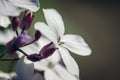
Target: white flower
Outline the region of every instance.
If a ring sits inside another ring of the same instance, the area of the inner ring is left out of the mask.
[[[6,45],[6,43],[12,39],[15,35],[15,34],[11,29],[7,29],[4,31],[0,31],[0,36],[1,40],[0,38],[0,44],[5,45]]]
[[[7,17],[8,16],[17,16],[21,14],[19,13],[25,10],[25,9],[29,9],[31,11],[36,12],[39,8],[40,7],[39,0],[0,0],[0,26],[2,26],[6,28],[10,23],[10,22]]]
[[[27,58],[23,56],[23,54],[18,53],[20,58],[21,56],[22,58],[18,61],[17,65],[16,69],[17,67],[16,73],[17,71],[17,78],[20,80],[44,80],[45,77],[45,80],[79,80],[79,78],[69,73],[64,66],[59,63],[59,62],[61,59],[58,53],[59,52],[55,52],[54,54],[46,59],[44,59],[40,61],[36,62],[32,62],[28,60],[27,59]],[[39,45],[42,44],[46,44],[50,42],[46,40],[48,39],[41,38],[45,40],[42,42],[38,42],[37,45],[33,44],[27,46],[21,49],[24,51],[29,55],[33,53],[37,53],[39,52],[39,48],[40,49],[43,47]],[[7,41],[13,37],[10,37],[14,35],[13,31],[9,30],[4,31],[6,32],[0,32],[0,36],[2,37],[2,41],[1,39],[0,43],[5,44],[6,44]],[[43,71],[44,71],[44,76],[39,74],[34,74],[34,70]],[[4,37],[5,36],[7,37]]]
[[[18,61],[17,66],[17,75],[19,80],[35,80],[33,79],[38,80],[43,80],[43,77],[46,79],[44,80],[79,80],[77,77],[71,74],[61,65],[59,63],[60,57],[56,54],[58,53],[54,54],[48,58],[46,59],[40,60],[42,61],[34,62],[34,63],[29,61],[29,60],[26,59],[26,57],[23,57]],[[44,73],[44,77],[43,75],[42,77],[39,73],[39,76],[35,76],[34,74],[34,70],[41,71],[45,72]]]
[[[0,6],[1,10],[0,11],[0,15],[11,16],[18,16],[23,9],[29,9],[31,11],[36,12],[39,8],[40,7],[39,0],[0,0]]]
[[[53,42],[55,43],[53,44],[55,44],[57,48],[59,48],[58,50],[62,58],[64,63],[65,63],[65,65],[69,72],[70,72],[75,75],[79,76],[79,70],[78,66],[75,61],[71,56],[68,51],[69,50],[74,53],[79,55],[86,56],[91,54],[91,50],[81,36],[73,34],[68,34],[64,35],[65,30],[64,28],[64,24],[62,19],[60,15],[56,10],[52,9],[43,9],[43,10],[47,24],[46,24],[42,22],[37,22],[35,25],[35,29],[39,30],[44,36]]]
[[[0,26],[5,27],[3,28],[7,28],[10,23],[11,23],[8,17],[6,16],[1,16],[0,14]]]
[[[12,72],[13,73],[7,73],[0,71],[0,80],[12,80],[12,78],[16,77],[16,73]]]

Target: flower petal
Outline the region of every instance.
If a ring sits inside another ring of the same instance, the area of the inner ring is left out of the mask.
[[[38,53],[39,55],[39,46],[38,46],[34,43],[29,45],[28,45],[24,47],[20,48],[21,49],[27,53],[29,55],[33,54],[34,53]],[[17,53],[18,53],[19,58],[20,58],[24,55],[22,53],[18,51]]]
[[[0,15],[9,16],[18,16],[20,13],[22,9],[16,7],[8,0],[0,0]],[[12,1],[13,0],[11,0],[11,1]]]
[[[65,48],[59,47],[59,51],[63,60],[64,63],[67,69],[70,73],[79,77],[79,70],[78,66],[76,62]]]
[[[78,35],[69,34],[65,35],[61,38],[61,42],[65,43],[61,46],[63,46],[68,49],[72,52],[83,56],[86,56],[91,54],[91,50],[87,44],[82,37]]]
[[[44,78],[41,74],[37,73],[35,74],[34,75],[32,79],[33,80],[44,80]]]
[[[53,42],[57,44],[57,37],[55,33],[51,31],[51,30],[46,24],[41,22],[37,22],[35,25],[35,29],[40,31],[42,34],[43,35]]]
[[[27,58],[23,57],[18,61],[17,65],[17,69],[16,70],[17,76],[19,80],[31,80],[34,72],[34,64],[26,59]]]
[[[35,69],[39,71],[44,71],[50,68],[48,67],[51,62],[53,65],[58,64],[58,63],[60,60],[60,55],[58,54],[58,50],[56,50],[53,55],[52,55],[49,57],[45,59],[40,60],[42,61],[34,62]]]
[[[64,30],[64,25],[61,15],[54,9],[43,9],[43,10],[45,17],[46,20],[49,26],[56,34],[58,36],[57,38],[58,40],[60,36],[61,37],[64,33],[65,29]]]
[[[45,76],[45,80],[64,80],[62,79],[52,70],[48,69],[49,70],[46,70],[44,74]]]
[[[40,8],[39,0],[10,0],[8,1],[13,2],[11,3],[18,7],[25,8],[23,9],[28,9],[35,12],[38,11],[39,7]]]
[[[11,40],[14,36],[15,34],[12,30],[8,29],[4,30],[6,31],[0,31],[0,44],[6,45],[7,42]]]
[[[7,80],[11,79],[10,75],[7,73],[0,71],[0,80]]]
[[[11,22],[10,21],[8,17],[6,16],[1,16],[0,14],[0,26],[5,27],[3,28],[7,28]]]
[[[49,64],[49,62],[45,59],[42,60],[37,62],[34,62],[35,69],[39,71],[44,71],[48,69],[48,67],[47,67]]]
[[[61,58],[57,49],[51,56],[47,58],[48,61],[54,64],[60,63],[58,62],[62,59]]]
[[[37,44],[41,47],[38,49],[41,49],[46,45],[51,42],[50,40],[45,37],[46,36],[41,35],[40,39],[37,41]]]
[[[54,69],[59,76],[65,80],[79,80],[79,78],[74,75],[73,75],[67,71],[64,67],[58,64],[58,65],[55,66]]]

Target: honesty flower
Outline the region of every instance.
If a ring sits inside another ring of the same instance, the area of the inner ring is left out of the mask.
[[[25,10],[26,9],[30,10],[31,11],[36,12],[39,8],[40,7],[39,0],[0,0],[0,17],[1,15],[0,20],[0,26],[7,27],[10,23],[10,22],[7,16],[18,16],[20,13],[21,12]]]
[[[60,59],[60,55],[59,57],[58,53],[55,52],[54,54],[46,59],[42,59],[41,61],[33,62],[29,61],[26,57],[23,57],[18,61],[17,66],[17,75],[19,80],[35,80],[33,79],[38,80],[79,80],[77,77],[71,74],[66,70],[64,66],[63,66],[59,63]],[[37,71],[38,72],[37,75],[39,76],[35,76],[35,72]],[[43,74],[40,73],[43,72]]]
[[[52,9],[43,9],[43,10],[45,17],[46,20],[48,25],[44,24],[46,23],[41,22],[37,22],[35,25],[35,29],[39,30],[44,36],[53,42],[54,42],[54,43],[58,49],[59,52],[62,58],[64,63],[65,63],[65,65],[69,72],[70,72],[75,75],[79,76],[79,70],[78,66],[75,61],[71,56],[68,51],[69,50],[74,53],[80,55],[85,56],[90,55],[91,51],[91,50],[88,46],[87,44],[81,36],[73,34],[68,34],[64,35],[65,30],[64,28],[64,24],[62,19],[60,15],[56,10]]]

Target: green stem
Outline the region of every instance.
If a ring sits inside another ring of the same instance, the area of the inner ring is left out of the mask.
[[[18,58],[16,59],[0,59],[0,61],[18,61],[20,59]]]
[[[23,50],[19,49],[17,50],[22,53],[26,56],[28,56]]]

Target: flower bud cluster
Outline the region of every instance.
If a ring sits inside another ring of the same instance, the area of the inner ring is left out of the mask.
[[[11,55],[16,55],[14,54],[18,55],[17,52],[18,51],[19,51],[25,55],[25,57],[26,55],[28,59],[34,62],[37,61],[38,61],[42,59],[46,58],[53,54],[53,53],[56,49],[52,42],[44,46],[40,52],[39,51],[37,55],[37,53],[32,53],[34,54],[29,55],[20,49],[21,48],[29,45],[33,43],[34,43],[34,42],[39,40],[41,36],[41,32],[37,30],[36,30],[34,35],[34,39],[32,39],[32,37],[28,35],[29,30],[31,26],[34,16],[32,13],[33,12],[29,12],[25,11],[24,15],[21,21],[18,17],[14,17],[12,20],[12,27],[13,31],[15,31],[17,36],[14,36],[12,40],[9,41],[6,45],[7,52]],[[18,30],[20,27],[21,31],[19,34]]]

